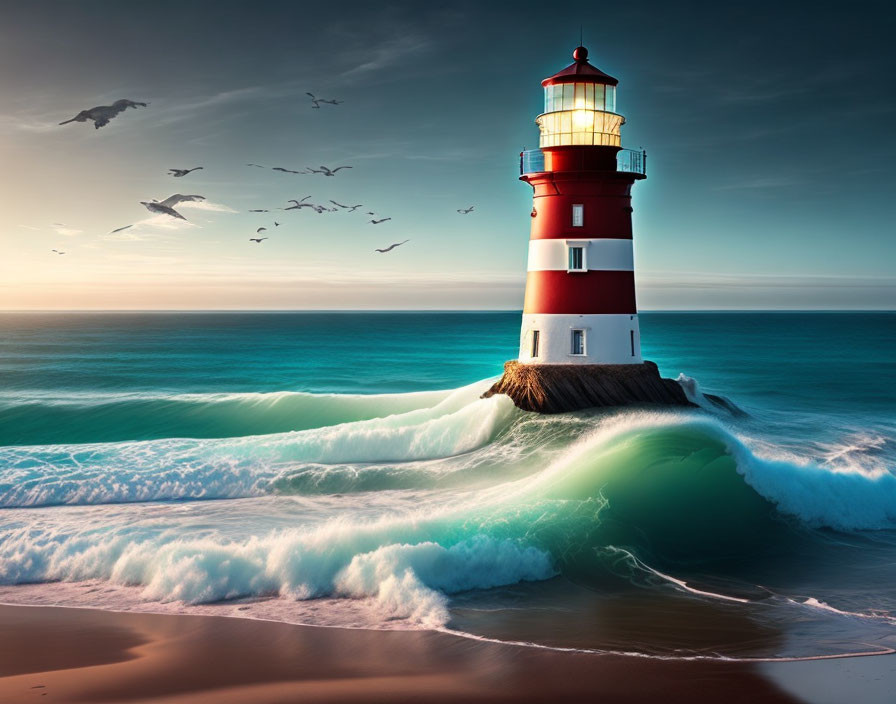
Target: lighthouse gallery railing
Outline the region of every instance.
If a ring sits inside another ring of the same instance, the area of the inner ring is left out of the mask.
[[[621,149],[617,155],[617,171],[622,172],[646,175],[646,152],[627,149]],[[520,174],[545,172],[545,160],[543,151],[539,149],[521,151],[520,158]]]

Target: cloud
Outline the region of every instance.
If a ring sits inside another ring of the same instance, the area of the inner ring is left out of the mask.
[[[643,272],[638,275],[638,295],[640,307],[647,310],[676,309],[708,310],[719,309],[868,309],[892,310],[896,307],[896,277],[882,277],[781,274],[709,274],[701,272],[678,272],[674,274]]]
[[[175,209],[192,209],[216,212],[221,212],[234,214],[239,212],[226,205],[208,201],[186,201],[177,205]]]
[[[53,223],[52,228],[57,234],[69,237],[75,236],[82,233],[84,230],[73,228],[61,223]]]
[[[370,57],[339,75],[345,78],[351,78],[358,77],[391,67],[408,57],[426,51],[430,46],[430,41],[421,35],[403,34],[396,38],[387,40],[374,47],[365,47],[365,56]]]
[[[805,182],[792,177],[780,176],[772,176],[755,178],[723,185],[715,186],[713,190],[719,191],[732,190],[742,190],[771,189],[801,185]]]

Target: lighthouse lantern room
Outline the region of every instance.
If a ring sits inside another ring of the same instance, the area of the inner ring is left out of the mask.
[[[519,363],[535,365],[583,364],[591,365],[634,365],[642,363],[635,291],[632,228],[631,186],[645,176],[646,153],[621,148],[621,129],[626,119],[615,111],[617,80],[590,65],[585,47],[574,50],[574,63],[543,81],[546,110],[535,119],[540,132],[539,149],[526,151],[520,155],[520,179],[532,186],[534,192]]]

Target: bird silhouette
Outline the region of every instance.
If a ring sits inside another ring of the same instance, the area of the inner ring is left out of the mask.
[[[311,92],[305,92],[311,99],[313,109],[319,109],[321,104],[327,104],[336,105],[340,104],[345,101],[340,101],[332,99],[324,99],[316,98]]]
[[[390,251],[404,244],[409,241],[409,239],[401,242],[394,243],[388,247],[381,249],[376,249],[373,251],[380,253],[385,253]]]
[[[270,211],[267,209],[251,209],[247,212],[260,213],[265,212],[265,213]]]
[[[263,227],[259,227],[256,231],[256,234],[258,234],[261,232],[266,231],[267,228]]]
[[[195,167],[191,169],[182,169],[172,168],[168,170],[170,174],[174,177],[183,177],[196,170],[201,170],[204,168],[201,166],[199,167]]]
[[[154,200],[149,202],[141,201],[141,203],[151,212],[159,214],[165,214],[178,219],[187,220],[179,213],[173,207],[182,202],[197,201],[205,200],[205,197],[200,195],[191,195],[175,194],[162,201],[158,201]]]
[[[331,170],[331,169],[325,166],[320,166],[319,169],[308,168],[309,173],[319,173],[329,177],[334,176],[339,170],[344,169],[350,169],[354,167],[348,166],[341,166]]]
[[[340,208],[349,210],[349,212],[353,212],[360,207],[364,204],[360,204],[351,206],[344,205],[332,200],[329,201]]]
[[[474,206],[470,206],[469,208],[465,209],[458,209],[457,212],[461,214],[468,214],[474,210]]]
[[[261,237],[263,238],[249,238],[250,243],[251,242],[260,243],[265,240],[269,238],[265,237]]]
[[[392,219],[391,217],[387,217],[387,218],[378,219],[374,219],[370,220],[370,223],[375,225]]]
[[[274,223],[273,223],[275,227],[279,227],[281,223],[274,221]]]
[[[57,250],[55,249],[50,250],[58,255],[62,255],[66,254],[66,252]]]
[[[272,167],[272,170],[274,170],[286,173],[299,174],[304,172],[293,170],[292,170],[282,167]]]
[[[314,208],[317,207],[313,204],[303,202],[312,196],[306,196],[299,200],[292,199],[286,202],[294,203],[294,205],[290,207],[284,208],[284,210],[288,210],[299,209],[306,207]]]
[[[132,224],[126,226],[120,227],[111,231],[110,234],[112,234],[120,232],[127,229],[131,228],[133,226]]]
[[[197,202],[205,200],[205,197],[200,195],[191,195],[175,194],[160,202],[163,205],[172,207],[182,202],[195,201]]]
[[[135,108],[139,106],[145,107],[149,103],[142,102],[138,102],[126,99],[121,99],[108,106],[97,106],[80,112],[74,117],[70,119],[59,123],[59,125],[63,125],[73,122],[85,122],[89,120],[94,121],[95,130],[107,125],[109,121],[128,108]]]
[[[185,217],[171,207],[162,203],[154,201],[141,201],[140,204],[144,205],[149,211],[158,214],[163,214],[186,221]]]
[[[251,163],[249,163],[245,166],[251,167],[262,168],[266,168],[262,166],[257,164]]]

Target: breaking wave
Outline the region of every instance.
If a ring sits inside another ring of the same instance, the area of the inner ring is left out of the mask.
[[[300,600],[322,597],[371,597],[385,618],[400,618],[431,627],[448,622],[448,594],[563,576],[597,587],[620,575],[619,555],[624,553],[674,583],[674,566],[760,554],[770,545],[812,539],[812,528],[852,531],[896,528],[896,477],[889,471],[864,469],[856,452],[849,453],[850,465],[784,459],[757,450],[723,423],[692,412],[623,411],[543,417],[519,412],[506,397],[480,398],[483,383],[450,392],[379,401],[383,416],[325,425],[324,420],[349,416],[362,406],[352,396],[341,411],[336,397],[324,400],[318,428],[259,436],[3,448],[0,452],[0,503],[5,507],[70,506],[52,512],[19,512],[0,526],[0,584],[97,579],[140,588],[146,600],[200,603],[273,594]],[[241,498],[245,502],[224,502],[214,515],[148,503],[126,511],[115,502]],[[278,514],[277,504],[256,503],[269,494],[280,498],[290,510]],[[254,510],[255,522],[227,520]],[[334,493],[354,496],[334,504]]]

